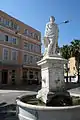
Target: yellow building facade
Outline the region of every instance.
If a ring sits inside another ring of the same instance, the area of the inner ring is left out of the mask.
[[[22,83],[23,79],[26,78],[25,80],[28,82],[36,79],[39,81],[40,81],[40,67],[36,65],[38,64],[36,62],[40,60],[41,58],[41,35],[40,31],[37,30],[31,27],[16,19],[7,14],[2,11],[0,11],[0,84],[14,84],[12,83],[18,84]]]
[[[68,64],[69,72],[69,76],[73,76],[77,75],[76,62],[75,57],[70,57],[72,58],[69,58]]]

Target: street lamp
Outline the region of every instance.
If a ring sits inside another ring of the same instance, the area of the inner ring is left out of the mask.
[[[67,21],[64,21],[58,24],[58,25],[62,24],[66,24],[70,22],[70,20],[65,20]]]

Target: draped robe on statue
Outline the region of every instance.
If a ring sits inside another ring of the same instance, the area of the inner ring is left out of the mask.
[[[50,23],[50,22],[46,24],[45,32],[44,39],[45,51],[45,55],[50,55],[48,56],[56,54],[56,46],[58,42],[58,34],[59,32],[57,24],[53,23]]]

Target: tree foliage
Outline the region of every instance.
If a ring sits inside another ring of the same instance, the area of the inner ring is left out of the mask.
[[[60,51],[63,58],[68,59],[70,58],[70,49],[69,45],[63,45],[63,47],[61,47]]]
[[[78,69],[80,62],[80,40],[73,40],[71,43],[70,47],[71,51],[71,57],[75,57],[76,61],[76,65],[77,69]]]
[[[73,40],[70,45],[62,45],[64,46],[60,48],[61,54],[63,58],[68,59],[71,57],[75,57],[77,62],[78,60],[79,62],[80,56],[80,40]]]

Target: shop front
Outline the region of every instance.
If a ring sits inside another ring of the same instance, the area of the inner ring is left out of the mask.
[[[18,84],[20,81],[20,66],[14,65],[0,65],[0,85],[11,85]]]
[[[40,84],[41,79],[41,75],[40,72],[41,74],[40,68],[32,68],[31,66],[31,68],[27,66],[28,67],[24,67],[23,70],[23,82],[27,83],[28,84]]]

